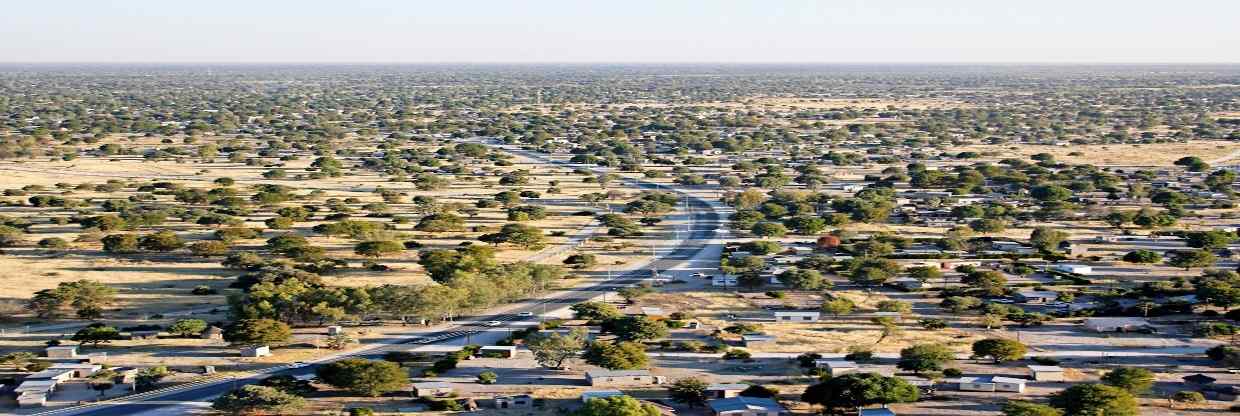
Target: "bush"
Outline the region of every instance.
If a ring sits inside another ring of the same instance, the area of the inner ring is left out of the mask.
[[[964,374],[960,369],[954,368],[947,368],[942,371],[943,376],[948,377],[960,377]]]
[[[56,249],[56,250],[68,248],[69,244],[66,240],[59,238],[53,237],[41,239],[38,243],[38,246],[42,248],[49,249]]]
[[[489,385],[497,383],[498,378],[497,373],[490,371],[484,371],[477,376],[477,380],[479,384]]]
[[[736,348],[728,350],[724,353],[722,358],[726,360],[741,360],[750,359],[752,355],[749,351],[741,349],[734,349]]]

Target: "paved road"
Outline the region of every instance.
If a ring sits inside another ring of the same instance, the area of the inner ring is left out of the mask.
[[[238,386],[252,383],[272,375],[301,375],[312,374],[316,365],[350,357],[376,358],[389,351],[406,350],[419,345],[444,344],[485,333],[494,333],[495,328],[476,325],[475,322],[500,321],[506,326],[522,326],[533,325],[528,315],[538,315],[549,309],[561,309],[578,302],[591,299],[619,286],[630,285],[650,277],[649,269],[668,270],[680,268],[686,265],[708,261],[706,248],[715,240],[717,231],[723,224],[721,215],[717,210],[717,204],[682,190],[639,180],[626,178],[621,181],[635,187],[676,192],[684,198],[689,220],[688,229],[679,234],[680,240],[671,248],[661,252],[649,262],[634,269],[618,273],[609,280],[600,281],[584,286],[550,293],[541,298],[499,308],[502,312],[470,317],[463,317],[459,320],[468,323],[433,332],[409,333],[392,340],[322,358],[300,367],[278,366],[257,372],[253,375],[238,379],[211,380],[120,398],[116,400],[37,413],[41,415],[84,415],[99,416],[184,414],[208,400]],[[505,150],[543,163],[568,166],[566,162],[554,160],[541,154],[506,147]]]

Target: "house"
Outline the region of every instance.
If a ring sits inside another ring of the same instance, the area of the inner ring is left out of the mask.
[[[811,322],[818,321],[820,318],[821,312],[817,311],[775,311],[773,314],[777,322]]]
[[[17,402],[20,407],[32,407],[45,405],[47,397],[51,395],[59,382],[54,380],[36,380],[26,379],[13,390],[17,397]]]
[[[495,397],[495,409],[501,409],[532,408],[534,400],[532,396],[527,394],[521,394],[523,395],[503,396],[499,396]]]
[[[505,358],[514,358],[517,354],[517,346],[501,346],[497,345],[495,346],[482,346],[479,351],[479,355],[484,357]]]
[[[40,407],[46,405],[47,393],[26,392],[18,394],[16,399],[19,407],[25,408],[30,407]]]
[[[240,353],[242,357],[256,358],[270,356],[271,354],[269,346],[254,346],[252,347],[245,347],[240,350]]]
[[[335,336],[344,334],[343,327],[338,325],[327,326],[327,336]]]
[[[1060,382],[1065,381],[1064,372],[1062,367],[1050,365],[1029,365],[1028,368],[1034,381],[1043,381]]]
[[[1145,319],[1133,317],[1092,317],[1084,320],[1084,324],[1087,329],[1097,332],[1124,332],[1135,331],[1152,327]]]
[[[588,371],[585,376],[587,384],[591,386],[603,387],[634,386],[660,384],[663,378],[652,375],[648,370],[595,370],[593,371]]]
[[[827,359],[814,360],[815,367],[826,369],[828,374],[833,377],[856,371],[860,367],[855,363],[850,361]]]
[[[858,409],[858,416],[896,416],[895,412],[888,408],[874,408],[870,409]]]
[[[712,384],[708,386],[705,391],[705,395],[709,398],[729,398],[739,396],[740,393],[750,386],[746,384],[732,383],[730,384]]]
[[[1058,272],[1085,275],[1092,274],[1092,267],[1087,265],[1071,264],[1054,264],[1051,269]]]
[[[764,398],[741,396],[736,397],[711,400],[707,401],[707,405],[710,409],[712,414],[716,416],[780,416],[788,413],[779,403],[772,399],[768,398]]]
[[[48,370],[65,370],[73,372],[73,377],[82,378],[90,377],[102,369],[102,365],[89,363],[58,363],[49,367]]]
[[[412,384],[412,388],[411,392],[413,397],[417,398],[432,397],[439,397],[449,395],[453,393],[454,389],[449,383],[443,382],[417,382]]]
[[[741,336],[741,344],[746,347],[752,347],[756,346],[769,345],[775,343],[775,337],[770,335],[755,333],[745,334]]]
[[[1080,243],[1076,243],[1068,241],[1064,241],[1059,244],[1059,249],[1063,251],[1068,257],[1075,257],[1087,255],[1089,251],[1087,247]]]
[[[74,359],[79,358],[78,351],[76,346],[53,346],[45,348],[45,354],[47,358],[56,359]]]
[[[599,399],[611,397],[623,396],[626,395],[618,390],[594,390],[590,391],[586,391],[582,393],[581,399],[583,403],[587,402],[594,399]]]
[[[1027,380],[1007,377],[995,376],[985,376],[983,377],[963,377],[959,379],[959,390],[964,391],[999,392],[1008,392],[1023,393]]]
[[[49,380],[58,383],[64,382],[74,378],[77,371],[73,369],[55,369],[49,368],[42,371],[36,372],[28,375],[24,380]]]
[[[1015,297],[1018,301],[1029,304],[1044,304],[1053,302],[1057,299],[1059,294],[1053,291],[1039,291],[1030,290],[1026,291],[1020,291],[1016,293]]]

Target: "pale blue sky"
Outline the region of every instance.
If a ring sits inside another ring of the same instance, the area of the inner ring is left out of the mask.
[[[839,0],[619,0],[437,1],[201,0],[34,0],[0,4],[0,62],[599,62],[1240,62],[1240,0]]]

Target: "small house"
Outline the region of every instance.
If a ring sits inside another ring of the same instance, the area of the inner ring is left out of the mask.
[[[521,395],[503,396],[497,396],[495,399],[495,409],[508,409],[529,408],[533,407],[534,398],[526,393]]]
[[[45,351],[47,358],[56,359],[74,359],[79,358],[78,353],[78,348],[75,346],[52,346],[46,348]]]
[[[1008,392],[1023,393],[1027,380],[1007,377],[995,376],[986,376],[984,377],[962,377],[959,381],[959,390],[964,391],[997,392]]]
[[[816,311],[774,311],[774,317],[777,322],[814,322],[819,320],[822,312]]]
[[[479,351],[479,355],[483,357],[500,358],[515,358],[517,354],[517,346],[503,346],[497,345],[495,346],[482,346]]]
[[[1065,381],[1064,370],[1060,366],[1046,365],[1029,365],[1028,368],[1034,381],[1061,382]]]
[[[1030,290],[1026,291],[1020,291],[1016,293],[1015,298],[1019,301],[1028,304],[1044,304],[1053,302],[1057,299],[1059,294],[1053,291],[1037,291]]]
[[[1147,320],[1142,318],[1130,317],[1092,317],[1084,320],[1084,324],[1087,329],[1097,332],[1124,332],[1135,331],[1148,328],[1152,328]]]
[[[412,384],[412,388],[411,392],[413,397],[417,398],[438,397],[446,396],[451,394],[454,392],[454,388],[449,383],[443,382],[417,382]]]
[[[47,393],[28,392],[24,392],[18,394],[16,399],[19,407],[25,408],[32,407],[41,407],[46,405]]]
[[[652,375],[648,370],[595,370],[593,371],[588,371],[585,376],[586,382],[591,386],[602,387],[636,386],[658,384],[662,378]]]
[[[594,399],[598,399],[621,396],[624,396],[625,394],[618,390],[593,390],[589,391],[582,392],[581,399],[583,403],[584,403]]]
[[[102,365],[87,363],[58,363],[49,367],[48,370],[65,370],[73,372],[73,377],[82,378],[90,377],[102,369]]]
[[[765,398],[741,396],[736,397],[710,400],[706,403],[710,409],[712,414],[716,416],[781,416],[788,412],[776,401],[769,398]]]
[[[242,357],[254,358],[270,356],[271,352],[269,346],[254,346],[252,347],[245,347],[240,350],[240,353]]]
[[[706,397],[719,399],[726,398],[737,397],[743,391],[750,386],[746,384],[734,383],[717,384],[708,385],[705,391]]]
[[[814,361],[815,367],[826,369],[828,374],[833,377],[856,371],[860,368],[856,363],[844,360],[820,359]]]
[[[55,383],[61,383],[72,379],[77,372],[73,369],[55,369],[49,368],[44,370],[27,375],[28,376],[24,379],[28,381],[39,380],[44,380],[51,381]]]
[[[338,325],[327,326],[327,335],[332,336],[343,335],[344,331],[343,327]]]
[[[774,344],[775,340],[775,337],[770,335],[757,333],[745,334],[741,336],[741,344],[746,347],[751,347]]]
[[[858,409],[858,416],[897,416],[896,413],[889,408],[873,408],[869,409]]]

